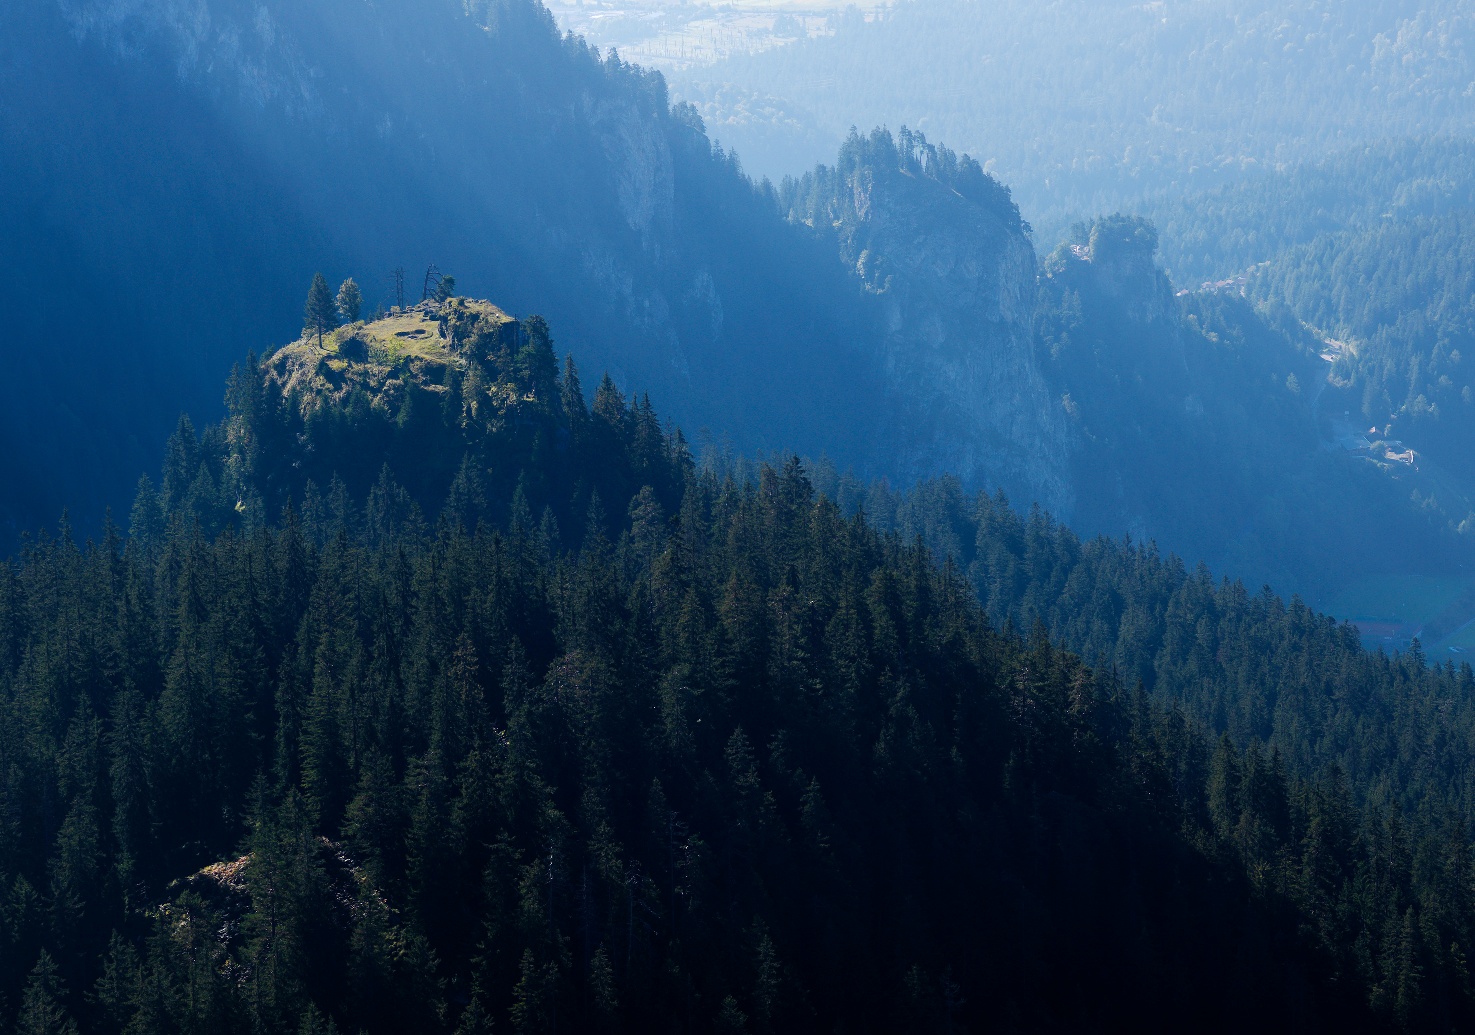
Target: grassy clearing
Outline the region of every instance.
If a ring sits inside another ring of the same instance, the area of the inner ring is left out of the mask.
[[[369,361],[394,367],[413,359],[443,365],[452,363],[454,356],[440,330],[440,315],[453,311],[463,319],[469,315],[494,324],[510,323],[511,317],[489,302],[458,297],[444,307],[419,306],[377,320],[337,329],[325,344],[327,354],[339,354],[351,361]],[[354,338],[363,343],[363,350],[354,344]],[[366,356],[354,354],[366,350]]]
[[[356,335],[368,344],[371,356],[378,352],[393,364],[414,358],[445,364],[451,357],[444,339],[440,337],[437,321],[426,318],[422,312],[412,311],[405,314],[394,315],[366,325],[356,331]]]
[[[426,303],[382,319],[336,328],[318,345],[315,335],[307,335],[275,351],[268,362],[285,392],[298,394],[306,407],[316,399],[337,397],[354,388],[395,396],[410,380],[432,391],[440,391],[443,372],[447,366],[464,366],[477,360],[467,351],[468,343],[481,341],[480,336],[491,331],[497,338],[513,319],[489,302],[458,297],[444,304]],[[455,349],[440,333],[443,323],[460,343]]]

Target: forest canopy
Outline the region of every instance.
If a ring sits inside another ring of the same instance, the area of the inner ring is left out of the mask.
[[[821,492],[799,461],[730,472],[699,464],[643,398],[632,405],[606,377],[588,404],[572,361],[540,389],[553,339],[537,317],[516,331],[457,336],[465,361],[406,377],[404,396],[282,387],[283,354],[243,364],[230,381],[230,419],[200,435],[183,421],[167,447],[161,487],[143,482],[127,528],[79,546],[64,526],[0,568],[0,884],[6,889],[0,990],[21,1030],[153,1031],[644,1030],[657,1021],[688,1031],[938,1030],[998,1023],[1039,1031],[1099,1022],[1155,1029],[1232,1028],[1270,1011],[1305,1030],[1459,1024],[1467,1015],[1472,902],[1465,773],[1472,671],[1363,654],[1349,629],[1128,544],[1082,543],[1039,514],[1024,520],[1001,499],[966,500],[944,484],[906,498],[870,493],[873,524],[820,465]],[[450,461],[419,472],[428,442]]]

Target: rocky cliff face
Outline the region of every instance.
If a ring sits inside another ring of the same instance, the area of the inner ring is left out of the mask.
[[[1102,297],[1120,309],[1123,316],[1146,331],[1176,339],[1179,317],[1171,282],[1157,262],[1158,235],[1156,229],[1143,218],[1114,215],[1097,220],[1092,226],[1083,253],[1075,256],[1088,262],[1095,289]]]
[[[904,472],[919,476],[948,471],[970,485],[1002,486],[1020,502],[1039,501],[1058,514],[1068,515],[1074,498],[1068,478],[1067,438],[1062,416],[1037,365],[1032,346],[1037,260],[1031,243],[1018,222],[924,175],[863,169],[850,175],[840,237],[842,256],[878,303],[883,323],[876,343],[898,403],[884,440],[905,455]]]

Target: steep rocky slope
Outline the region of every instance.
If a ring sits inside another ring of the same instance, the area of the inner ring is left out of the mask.
[[[822,166],[798,181],[786,180],[780,199],[791,220],[808,226],[836,249],[878,330],[873,348],[899,404],[883,417],[884,434],[900,458],[892,468],[911,478],[942,469],[971,484],[1001,485],[1068,515],[1072,502],[1063,418],[1054,406],[1032,349],[1037,275],[1035,255],[1028,231],[1006,189],[982,173],[977,164],[904,129],[894,137],[885,131],[849,138],[833,168]]]
[[[1060,315],[1072,341],[1102,343],[1086,363],[1061,370],[1052,346],[1040,348],[1040,295],[1032,237],[1008,191],[975,162],[904,130],[847,141],[835,164],[776,187],[747,179],[733,156],[711,142],[694,108],[669,104],[663,79],[557,35],[545,10],[531,0],[412,0],[280,2],[48,0],[23,6],[0,41],[0,261],[16,273],[0,284],[9,333],[0,342],[9,375],[0,385],[0,536],[52,520],[69,504],[85,529],[126,499],[155,442],[183,408],[206,420],[218,413],[217,378],[240,354],[297,338],[302,294],[315,269],[364,284],[368,307],[399,302],[388,271],[403,267],[410,304],[431,261],[511,314],[543,313],[558,331],[557,353],[577,348],[591,382],[606,370],[627,395],[650,390],[697,439],[746,454],[793,450],[898,483],[945,472],[1025,504],[1036,500],[1087,529],[1158,536],[1166,548],[1260,571],[1272,541],[1276,578],[1323,564],[1275,516],[1287,512],[1283,474],[1320,448],[1286,379],[1299,353],[1283,341],[1226,382],[1213,364],[1192,374],[1197,342],[1152,255],[1092,260],[1086,292],[1046,270],[1046,321]],[[1182,484],[1233,469],[1235,493],[1212,481],[1214,522]],[[1386,507],[1375,538],[1404,542],[1407,526]],[[1279,432],[1244,416],[1264,407],[1288,422]],[[1253,337],[1265,328],[1248,308],[1231,321]],[[1362,491],[1328,473],[1328,497]]]

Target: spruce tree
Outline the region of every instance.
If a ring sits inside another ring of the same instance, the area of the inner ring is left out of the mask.
[[[29,978],[16,1021],[16,1035],[76,1035],[78,1027],[63,1007],[64,990],[56,965],[49,954],[43,950]]]
[[[526,343],[519,352],[516,358],[518,373],[525,387],[540,399],[551,398],[557,386],[558,367],[550,331],[544,317],[534,315],[523,322],[522,336]]]
[[[320,271],[315,274],[305,307],[306,328],[317,335],[318,345],[322,346],[323,335],[337,325],[337,313],[326,280]]]
[[[345,322],[351,324],[357,322],[360,318],[363,302],[363,297],[358,285],[352,278],[348,278],[342,283],[337,294],[336,303],[337,310]]]

